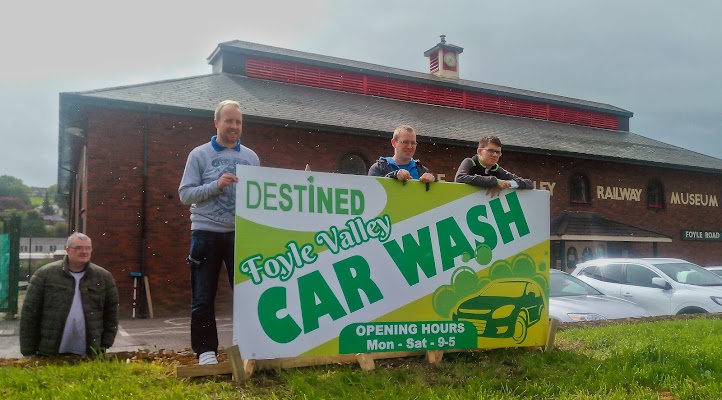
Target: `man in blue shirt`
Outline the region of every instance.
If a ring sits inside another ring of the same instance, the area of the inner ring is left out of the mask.
[[[382,157],[371,166],[367,175],[371,176],[390,177],[404,182],[411,179],[417,179],[424,183],[434,182],[435,178],[429,171],[419,160],[413,159],[418,144],[416,140],[416,134],[413,128],[408,125],[401,125],[394,130],[391,142],[394,152],[394,157]]]
[[[235,174],[237,164],[259,166],[259,158],[255,152],[241,144],[242,118],[241,106],[238,102],[226,100],[219,103],[214,116],[216,135],[190,152],[179,188],[179,196],[183,204],[190,205],[190,214],[192,235],[189,255],[187,259],[190,267],[192,298],[191,323],[191,342],[193,350],[198,356],[200,364],[217,364],[218,339],[215,312],[215,299],[221,266],[225,264],[229,283],[233,288],[233,260],[235,244],[235,197],[238,178]]]

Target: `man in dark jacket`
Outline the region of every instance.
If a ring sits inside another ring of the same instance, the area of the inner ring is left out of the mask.
[[[476,155],[471,158],[464,159],[458,169],[455,178],[455,182],[464,183],[488,189],[487,192],[492,197],[498,196],[501,191],[508,188],[529,189],[533,189],[533,185],[532,181],[520,177],[506,170],[499,166],[498,161],[502,153],[501,150],[502,145],[500,139],[495,136],[485,136],[480,140]]]
[[[390,177],[404,182],[410,179],[417,179],[424,183],[434,182],[435,178],[429,171],[428,168],[424,167],[419,160],[413,159],[417,146],[416,134],[413,128],[408,125],[401,125],[395,129],[391,140],[391,144],[394,149],[394,157],[382,157],[369,168],[368,176]]]
[[[62,354],[95,355],[112,346],[118,329],[118,292],[112,275],[100,266],[90,263],[92,243],[89,237],[81,233],[75,233],[68,238],[66,249],[67,254],[64,259],[43,266],[32,276],[23,305],[20,320],[20,343],[21,353],[26,356],[40,355],[51,356]]]

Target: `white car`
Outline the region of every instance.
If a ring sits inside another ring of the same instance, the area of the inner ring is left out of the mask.
[[[623,258],[609,259],[598,259],[579,264],[572,274],[605,294],[631,301],[648,311],[652,316],[718,312],[722,312],[722,277],[711,272],[697,265],[684,260],[665,258],[645,258],[641,259]]]

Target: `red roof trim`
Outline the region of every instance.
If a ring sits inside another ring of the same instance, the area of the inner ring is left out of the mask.
[[[531,101],[502,96],[446,87],[437,85],[407,81],[399,79],[358,73],[285,61],[250,56],[247,60],[246,75],[250,77],[284,82],[302,85],[423,103],[539,119],[615,130],[619,129],[617,116],[599,112],[552,104]]]

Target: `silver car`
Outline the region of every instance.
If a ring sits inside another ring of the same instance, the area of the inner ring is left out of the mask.
[[[579,279],[566,273],[556,270],[550,270],[549,316],[561,322],[599,321],[597,320],[649,317],[648,312],[628,301],[605,295]]]
[[[605,294],[631,301],[648,311],[652,316],[718,312],[722,312],[722,277],[715,274],[697,265],[681,259],[659,258],[611,258],[609,259],[598,259],[579,264],[572,274]]]

